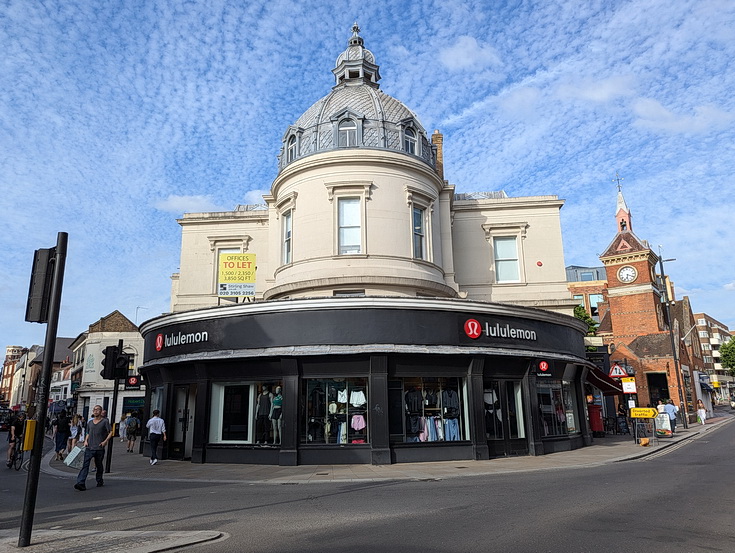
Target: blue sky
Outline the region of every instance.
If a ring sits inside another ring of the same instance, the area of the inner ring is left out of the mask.
[[[0,238],[0,345],[43,344],[46,326],[23,322],[33,250],[55,245],[58,230],[70,233],[59,335],[75,336],[116,308],[137,323],[169,310],[170,275],[178,270],[180,228],[175,220],[185,211],[229,210],[239,204],[258,203],[276,175],[276,157],[284,130],[333,86],[332,66],[345,47],[354,20],[381,68],[382,89],[411,107],[429,132],[437,128],[444,134],[445,176],[461,192],[504,190],[511,196],[555,194],[567,201],[562,213],[566,264],[595,265],[615,232],[616,172],[620,173],[636,234],[676,261],[666,264],[679,296],[689,295],[694,307],[735,328],[735,275],[729,255],[735,242],[733,178],[735,168],[735,2],[688,0],[594,1],[546,0],[535,2],[440,1],[400,2],[111,0],[107,2],[0,0],[0,185],[4,226]]]

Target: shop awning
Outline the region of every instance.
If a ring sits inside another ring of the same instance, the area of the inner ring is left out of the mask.
[[[623,394],[622,385],[618,382],[610,377],[597,367],[590,367],[587,376],[587,380],[591,385],[596,387],[602,391],[604,395],[614,395]]]
[[[708,383],[701,381],[700,380],[700,385],[703,391],[709,392],[713,392],[715,391],[713,387]]]

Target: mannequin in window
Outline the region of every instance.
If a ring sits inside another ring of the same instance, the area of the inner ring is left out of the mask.
[[[272,401],[274,396],[270,392],[268,386],[264,385],[261,389],[261,391],[256,400],[256,444],[267,444],[268,442],[270,426],[269,418],[271,411]]]
[[[275,395],[272,399],[269,417],[270,418],[273,432],[273,444],[281,444],[282,411],[282,402],[283,404],[282,389],[280,385],[275,388]]]

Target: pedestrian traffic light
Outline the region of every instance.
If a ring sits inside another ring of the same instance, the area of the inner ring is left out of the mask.
[[[123,379],[127,378],[131,359],[133,355],[119,351],[118,350],[115,360],[114,364],[115,368],[114,373],[115,378],[119,379]]]
[[[119,355],[118,346],[108,346],[102,350],[103,358],[101,362],[103,366],[103,369],[100,373],[103,379],[110,380],[115,380],[115,372],[117,361]]]

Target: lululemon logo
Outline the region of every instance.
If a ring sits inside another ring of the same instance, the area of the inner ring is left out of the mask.
[[[543,372],[547,371],[549,369],[549,365],[548,362],[544,361],[541,361],[539,364],[539,369]]]
[[[164,341],[164,339],[163,334],[159,334],[156,336],[155,347],[156,351],[161,351],[163,347]]]
[[[468,319],[464,325],[464,329],[467,336],[473,339],[477,339],[481,335],[482,329],[481,324],[477,320],[473,319]]]

